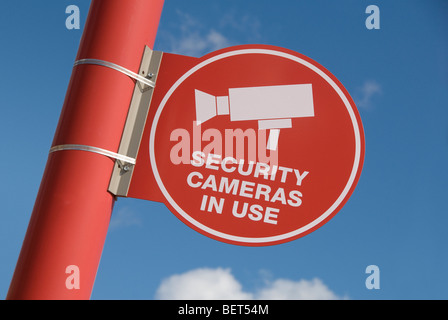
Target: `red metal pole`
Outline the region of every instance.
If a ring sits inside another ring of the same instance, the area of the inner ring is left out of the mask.
[[[91,294],[106,236],[114,201],[114,197],[107,190],[114,163],[110,158],[99,154],[83,151],[66,150],[50,153],[27,231],[6,299],[89,299]],[[77,144],[96,147],[117,152],[135,82],[127,76],[113,69],[95,65],[79,65],[74,68],[52,146],[68,144]],[[164,0],[93,0],[91,6],[76,59],[98,59],[114,63],[137,73],[145,45],[153,47]]]

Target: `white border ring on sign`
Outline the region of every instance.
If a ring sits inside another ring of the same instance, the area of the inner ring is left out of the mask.
[[[209,58],[195,66],[178,79],[168,91],[161,102],[154,118],[150,134],[149,148],[150,150],[150,160],[155,178],[162,193],[174,209],[185,219],[190,223],[200,229],[216,237],[239,243],[266,244],[273,242],[284,241],[290,238],[295,237],[311,229],[323,221],[333,213],[344,200],[348,194],[356,178],[361,160],[361,135],[356,116],[348,99],[339,87],[327,74],[311,63],[296,56],[283,52],[270,49],[241,49],[227,52]],[[297,62],[314,71],[326,81],[336,92],[343,102],[349,114],[354,129],[355,143],[355,157],[351,173],[347,182],[341,194],[328,210],[312,222],[296,230],[283,234],[274,236],[253,238],[251,237],[241,237],[220,232],[210,228],[195,220],[182,209],[173,199],[166,189],[159,174],[155,159],[154,146],[156,129],[161,114],[167,102],[176,89],[190,76],[205,66],[218,60],[229,57],[243,54],[264,54],[282,57]]]

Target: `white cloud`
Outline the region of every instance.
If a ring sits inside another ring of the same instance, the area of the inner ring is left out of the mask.
[[[178,10],[176,13],[178,24],[166,27],[166,29],[159,30],[158,45],[162,47],[160,50],[183,55],[198,57],[213,51],[240,43],[252,42],[256,39],[257,43],[261,36],[259,31],[261,24],[257,18],[248,15],[240,16],[232,10],[227,13],[223,13],[221,18],[211,26],[205,25],[190,14]],[[244,40],[237,41],[239,38],[244,38]]]
[[[178,19],[182,22],[178,25],[177,25],[175,30],[171,32],[165,31],[161,33],[161,37],[168,42],[169,52],[179,54],[198,57],[206,53],[220,49],[230,45],[230,41],[221,33],[213,29],[206,28],[206,27],[190,15],[177,10]]]
[[[198,31],[191,31],[183,33],[180,38],[171,37],[171,52],[173,53],[197,57],[202,55],[208,52],[214,51],[228,46],[229,42],[225,36],[218,32],[212,29],[206,32],[208,33],[202,33]]]
[[[356,100],[356,105],[359,107],[363,108],[368,109],[372,107],[372,100],[375,95],[382,94],[382,88],[380,84],[373,80],[367,80],[369,81],[365,81],[363,85],[358,89],[358,97]]]
[[[303,279],[298,281],[286,279],[279,279],[272,281],[265,281],[264,286],[251,292],[244,291],[242,285],[232,274],[230,269],[216,268],[217,269],[203,268],[199,268],[184,273],[171,276],[163,280],[155,295],[156,299],[169,300],[185,300],[189,299],[194,300],[250,300],[254,299],[275,300],[328,300],[341,299],[324,284],[321,280],[317,278],[310,280]]]
[[[201,268],[189,271],[183,274],[175,275],[163,280],[156,293],[156,298],[164,300],[183,300],[187,299],[198,300],[215,300],[224,299],[228,300],[233,299],[242,300],[247,299],[251,299],[252,295],[243,291],[241,284],[234,278],[229,269],[216,268],[218,269]]]
[[[135,212],[131,211],[128,207],[122,207],[115,212],[115,211],[113,212],[111,220],[109,225],[109,229],[113,230],[120,227],[133,226],[137,225],[138,226],[142,224],[142,223],[141,219],[137,216]]]
[[[220,26],[224,28],[228,28],[237,32],[240,34],[245,36],[247,41],[252,42],[258,42],[262,37],[261,32],[261,28],[262,24],[258,18],[254,16],[246,14],[241,16],[234,10],[230,10],[229,12],[223,15],[220,21]]]
[[[278,279],[271,283],[269,283],[267,287],[260,290],[256,295],[258,299],[269,300],[288,300],[292,299],[299,300],[334,300],[341,299],[333,292],[332,292],[318,277],[311,280],[303,280],[295,281],[284,279]]]

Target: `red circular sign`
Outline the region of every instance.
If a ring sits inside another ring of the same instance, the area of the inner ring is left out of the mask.
[[[360,176],[364,155],[364,136],[360,117],[347,91],[333,75],[314,61],[298,53],[277,47],[256,45],[232,47],[212,53],[200,59],[197,64],[175,82],[161,101],[152,124],[150,136],[150,159],[155,178],[172,212],[185,223],[206,236],[228,243],[251,246],[273,245],[296,239],[317,229],[334,216],[350,197]]]

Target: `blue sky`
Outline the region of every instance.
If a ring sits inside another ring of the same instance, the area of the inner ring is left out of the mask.
[[[447,215],[448,175],[448,21],[448,2],[441,0],[422,1],[412,0],[275,1],[258,0],[236,1],[166,0],[154,49],[199,57],[214,50],[232,45],[256,43],[276,45],[302,53],[324,66],[340,80],[356,102],[364,125],[366,144],[365,164],[358,186],[347,204],[332,220],[316,231],[300,239],[281,245],[257,248],[234,246],[207,238],[186,226],[161,204],[136,199],[119,199],[115,207],[91,299],[143,299],[187,297],[209,297],[264,298],[443,299],[448,299]],[[90,1],[27,1],[0,3],[1,52],[0,105],[2,111],[0,130],[2,180],[0,216],[0,298],[5,298],[23,240],[59,117]],[[67,30],[65,7],[76,4],[81,11],[81,30]],[[380,30],[367,30],[365,8],[372,3],[380,8]],[[377,265],[380,271],[380,289],[368,290],[365,285],[368,265]]]

